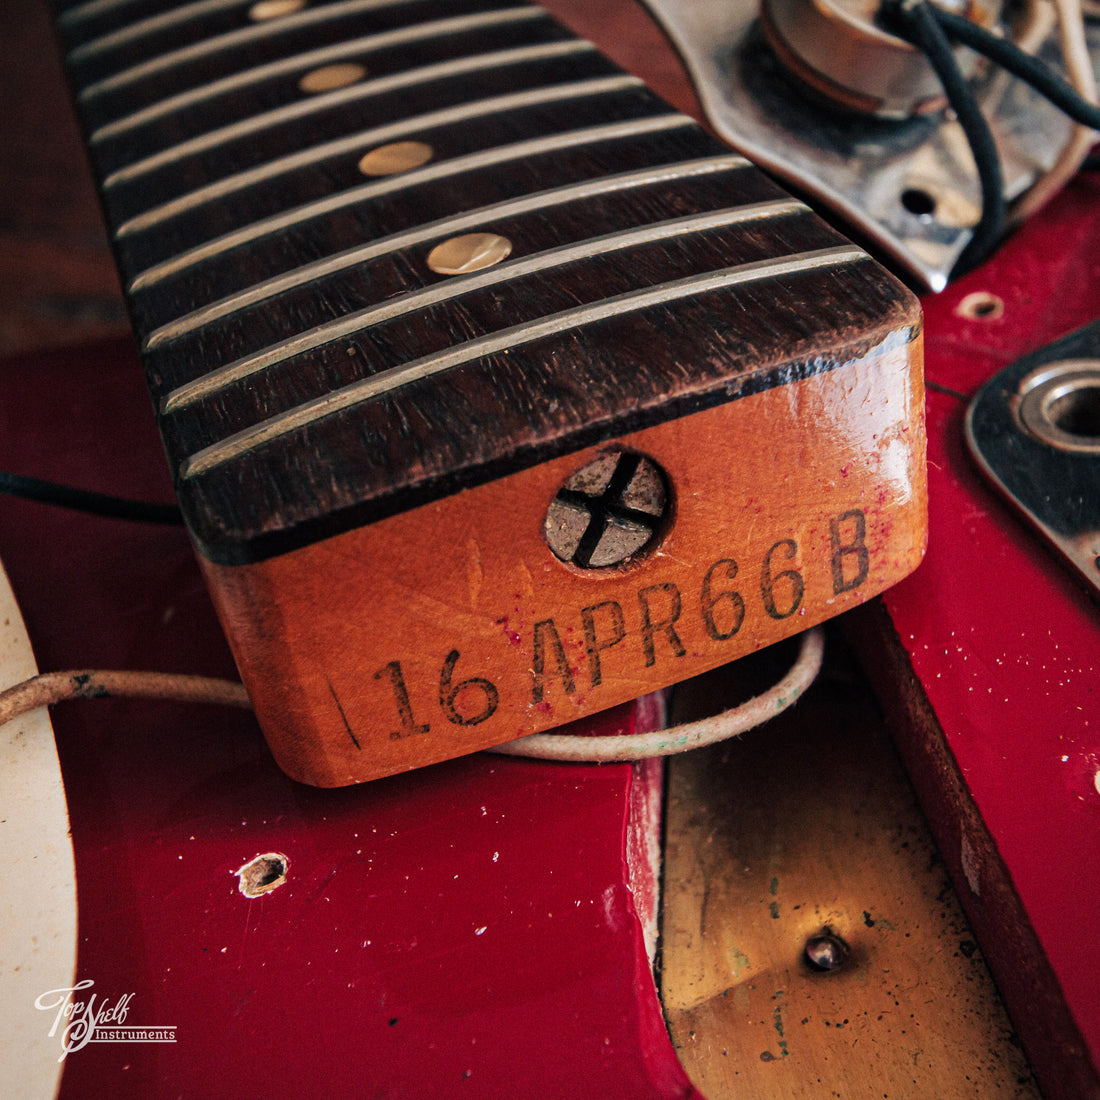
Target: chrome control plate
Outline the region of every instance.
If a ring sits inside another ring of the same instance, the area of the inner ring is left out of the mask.
[[[980,194],[970,150],[958,124],[944,111],[897,122],[845,112],[814,97],[783,67],[765,41],[758,20],[758,0],[643,0],[665,29],[684,60],[712,127],[730,144],[794,188],[834,211],[860,236],[925,289],[942,291],[980,213]],[[1065,117],[1022,82],[999,72],[980,77],[976,89],[1002,154],[1007,198],[1018,197],[1049,167],[1072,130]],[[1059,52],[1053,37],[1039,51],[1043,60],[1060,69]],[[1100,25],[1092,21],[1089,28],[1091,51],[1100,59]]]

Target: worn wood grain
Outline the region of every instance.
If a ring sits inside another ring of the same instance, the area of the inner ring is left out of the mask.
[[[666,836],[661,988],[670,1031],[693,1082],[712,1100],[748,1096],[811,1098],[827,1096],[1038,1098],[1036,1086],[918,805],[859,672],[834,644],[827,670],[806,700],[788,714],[734,742],[679,758],[670,765]],[[852,953],[838,970],[817,972],[805,961],[805,942],[827,930],[842,938]],[[727,693],[751,682],[750,662],[722,673]],[[715,675],[694,687],[694,706],[714,706]]]

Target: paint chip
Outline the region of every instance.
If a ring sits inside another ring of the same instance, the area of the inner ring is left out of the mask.
[[[286,856],[280,853],[266,853],[257,856],[241,867],[235,873],[239,878],[238,889],[245,897],[255,898],[271,892],[286,883],[289,862]]]

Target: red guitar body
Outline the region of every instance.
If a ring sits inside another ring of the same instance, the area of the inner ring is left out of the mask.
[[[929,450],[930,546],[922,568],[882,599],[893,627],[862,620],[858,629],[870,626],[865,655],[896,718],[899,745],[979,938],[1044,1088],[1060,1081],[1064,1096],[1093,1095],[1100,1052],[1100,936],[1094,916],[1100,893],[1100,622],[1097,607],[1067,567],[1057,561],[1007,503],[983,480],[965,447],[963,422],[968,401],[989,378],[1022,356],[1096,319],[1100,309],[1096,290],[1100,267],[1094,247],[1100,233],[1100,182],[1094,173],[1082,175],[1003,246],[989,262],[938,296],[925,299]],[[967,309],[969,295],[999,298],[992,311]]]
[[[664,1029],[638,912],[653,914],[654,884],[639,838],[656,833],[660,790],[658,765],[586,767],[480,755],[337,792],[304,787],[279,772],[252,717],[231,711],[112,700],[56,710],[54,721],[70,809],[78,885],[78,978],[111,1004],[131,993],[125,1025],[172,1028],[175,1043],[91,1043],[66,1055],[61,1096],[302,1096],[316,1089],[326,1096],[528,1095],[683,1096],[692,1092]],[[0,533],[0,553],[21,603],[40,667],[100,666],[175,668],[231,676],[233,669],[185,533],[68,514],[33,503],[7,501]],[[5,421],[0,461],[58,477],[80,468],[87,482],[169,499],[137,366],[125,344],[6,363],[3,377]],[[239,891],[238,869],[268,852],[286,857],[287,883],[251,900]],[[641,704],[603,715],[595,731],[622,732],[653,717]],[[41,426],[65,424],[57,437]]]
[[[527,1095],[682,1096],[691,1091],[665,1032],[637,911],[653,913],[654,888],[645,853],[631,842],[657,828],[658,765],[585,767],[480,755],[375,783],[328,792],[293,783],[278,770],[251,716],[230,711],[111,701],[56,710],[54,720],[72,822],[79,904],[77,975],[111,1003],[131,993],[126,1026],[171,1026],[176,1043],[96,1043],[67,1054],[61,1096],[304,1095],[317,1088],[326,1096]],[[43,669],[85,663],[234,674],[185,533],[82,517],[19,500],[6,502],[0,549]],[[50,477],[80,468],[87,481],[169,500],[139,374],[128,346],[114,344],[5,364],[2,463],[26,463]],[[287,857],[287,883],[250,900],[239,891],[238,868],[267,852]],[[619,733],[651,717],[644,705],[609,712],[596,729]],[[66,424],[60,437],[40,428],[47,423]]]
[[[659,836],[660,767],[563,765],[478,755],[356,787],[322,791],[293,783],[277,769],[253,720],[237,711],[107,700],[56,709],[53,718],[72,822],[79,914],[76,979],[91,979],[101,1004],[126,1002],[126,1027],[158,1028],[162,1042],[90,1042],[64,1056],[62,1098],[220,1096],[696,1097],[665,1030],[644,934],[656,900],[647,843]],[[1100,182],[1083,176],[970,277],[926,303],[931,549],[918,572],[849,624],[897,718],[899,744],[1041,1083],[1070,1097],[1093,1093],[1100,1054],[1100,789],[1099,622],[1095,606],[974,471],[961,437],[966,398],[1003,365],[1096,317]],[[144,668],[232,676],[234,669],[184,532],[81,516],[25,501],[5,500],[0,524],[0,551],[42,668]],[[140,369],[126,342],[10,360],[0,372],[0,467],[133,497],[172,499]],[[243,896],[238,871],[263,854],[285,859],[287,881],[256,898]],[[960,316],[958,303],[973,290],[1001,298],[1002,316]],[[644,704],[599,717],[595,733],[653,720]],[[668,73],[668,52],[652,58],[652,70]],[[657,90],[686,92],[665,76]]]

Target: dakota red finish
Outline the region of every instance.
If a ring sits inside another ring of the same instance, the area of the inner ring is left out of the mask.
[[[663,1028],[628,887],[626,830],[633,773],[625,765],[590,768],[475,757],[358,788],[323,792],[293,784],[276,771],[251,720],[231,712],[103,700],[56,709],[54,717],[72,814],[80,909],[78,975],[112,1001],[131,993],[129,1023],[176,1026],[176,1045],[90,1045],[68,1057],[61,1096],[294,1095],[692,1097]],[[1097,903],[1100,899],[1100,737],[1096,692],[1100,634],[1099,612],[976,473],[961,444],[964,401],[1000,366],[1097,316],[1099,181],[1084,175],[971,276],[925,304],[929,397],[931,544],[925,565],[884,599],[965,781],[1095,1059],[1100,1052]],[[233,668],[183,533],[78,516],[39,505],[5,499],[0,502],[0,554],[22,607],[41,668],[142,667],[228,675]],[[171,499],[140,373],[127,345],[103,345],[6,363],[0,374],[0,467],[116,492]],[[556,1],[553,7],[613,28],[592,38],[688,109],[686,83],[633,5]],[[275,850],[289,857],[287,884],[254,901],[238,893],[236,872],[250,857]],[[936,817],[948,861],[966,884],[960,820],[943,807]],[[1028,989],[1012,979],[1011,960],[986,943],[1014,1013],[1028,1013]],[[972,291],[990,291],[1005,301],[1003,316],[961,318],[955,308]],[[638,58],[637,31],[653,51]]]
[[[91,979],[101,1003],[130,995],[126,1025],[175,1026],[176,1044],[92,1043],[67,1055],[62,1098],[213,1096],[519,1096],[682,1097],[694,1095],[665,1031],[631,890],[651,905],[652,888],[627,849],[631,801],[659,796],[659,767],[558,765],[481,755],[354,788],[326,792],[295,784],[278,771],[251,716],[223,710],[106,700],[57,707],[54,720],[70,807],[77,868],[79,917],[78,979]],[[183,531],[88,517],[38,504],[0,499],[0,553],[20,602],[41,669],[136,666],[232,676],[232,665]],[[0,374],[0,466],[105,491],[171,499],[137,364],[124,344],[6,362]],[[287,883],[254,900],[240,894],[236,871],[255,856],[275,852],[288,857]],[[640,713],[624,706],[599,723],[600,732],[619,732]]]
[[[1100,927],[1096,918],[1100,897],[1100,609],[980,475],[965,448],[962,423],[968,400],[988,378],[1017,358],[1100,316],[1100,258],[1100,178],[1085,174],[1004,245],[993,259],[938,297],[925,299],[928,396],[930,543],[926,560],[913,576],[888,592],[883,599],[968,790],[1052,968],[1095,1067],[1100,1068]],[[982,861],[972,851],[962,808],[936,807],[924,807],[937,822],[946,860],[960,873],[960,893],[980,929]],[[1026,961],[1012,957],[1008,936],[982,945],[1022,1032],[1034,1015],[1036,990],[1025,981]],[[983,317],[959,312],[967,295],[992,294],[1004,304]],[[1059,1074],[1057,1050],[1028,1050],[1043,1081],[1043,1060],[1051,1058],[1044,1088]],[[1059,1037],[1070,1048],[1076,1037]]]

